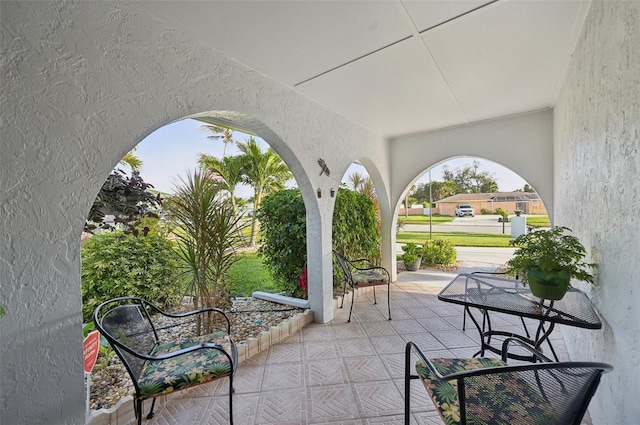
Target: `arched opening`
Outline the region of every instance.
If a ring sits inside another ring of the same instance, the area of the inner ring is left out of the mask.
[[[415,177],[405,189],[397,203],[395,214],[398,229],[396,249],[396,255],[401,255],[403,246],[408,243],[415,243],[421,246],[433,239],[443,239],[455,246],[458,253],[457,267],[472,264],[498,268],[509,259],[513,249],[509,247],[509,240],[534,227],[549,227],[550,222],[542,199],[525,179],[501,164],[481,157],[457,156],[440,161],[429,167]],[[484,249],[491,249],[492,255],[504,250],[493,262],[480,258]],[[522,216],[526,221],[520,230],[513,227],[513,218]],[[409,203],[410,209],[403,208],[405,203]]]
[[[188,181],[189,177],[195,170],[204,167],[208,173],[210,166],[203,163],[203,155],[207,155],[223,163],[224,158],[230,158],[249,154],[246,150],[249,144],[255,142],[261,154],[266,154],[271,145],[258,134],[263,134],[271,141],[275,140],[280,150],[291,156],[290,151],[284,143],[256,121],[248,119],[242,115],[226,113],[209,113],[176,121],[160,128],[143,139],[132,152],[141,162],[140,173],[146,183],[153,185],[151,190],[154,195],[159,193],[165,200],[175,195],[176,191]],[[299,309],[284,309],[277,313],[262,312],[258,321],[251,320],[249,325],[242,325],[241,329],[236,328],[235,338],[240,342],[250,337],[257,337],[259,333],[277,325],[289,317],[293,316]],[[255,217],[255,198],[256,188],[243,179],[239,179],[237,187],[228,187],[229,191],[239,190],[235,193],[238,208],[243,216],[243,220],[252,221]],[[99,398],[99,386],[94,384],[92,393],[96,393],[96,399],[92,395],[93,409],[112,407]],[[264,286],[259,288],[242,288],[245,292],[241,293],[233,292],[232,296],[244,296],[256,289],[280,293],[283,288]],[[297,186],[296,179],[278,183],[272,188]],[[124,163],[115,168],[123,168],[128,178],[132,176],[132,168]],[[250,234],[245,234],[242,243],[243,247],[250,248]],[[111,383],[105,387],[118,387],[112,382],[122,382],[120,377],[117,381],[109,378],[103,381]],[[109,394],[106,399],[111,398],[113,403],[118,401],[118,388],[114,388],[116,396]],[[225,128],[233,133],[230,142],[224,139]],[[221,132],[211,131],[207,126],[223,126]],[[241,308],[245,310],[252,308],[245,301]],[[172,210],[163,210],[161,205],[158,212],[162,215]],[[221,175],[210,175],[212,179],[225,178]],[[294,159],[294,167],[301,171],[298,162]],[[269,273],[263,266],[260,273]],[[163,234],[170,239],[168,231]],[[125,383],[119,390],[127,387]],[[97,378],[94,383],[101,382]],[[252,259],[257,259],[254,253]],[[275,161],[267,161],[271,164]]]

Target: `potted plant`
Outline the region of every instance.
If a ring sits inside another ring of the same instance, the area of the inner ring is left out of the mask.
[[[404,262],[407,271],[415,271],[419,269],[421,261],[421,248],[415,243],[410,242],[402,246],[403,253],[401,257]]]
[[[570,286],[571,278],[594,284],[594,278],[588,269],[593,269],[597,265],[583,261],[586,254],[585,249],[576,237],[569,234],[571,229],[559,225],[548,230],[538,230],[522,235],[511,241],[509,245],[518,247],[513,256],[507,263],[508,273],[520,275],[523,283],[530,285],[532,294],[542,299],[558,300],[562,298]]]

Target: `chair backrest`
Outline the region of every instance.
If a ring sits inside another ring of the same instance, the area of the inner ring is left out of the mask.
[[[153,349],[159,342],[156,330],[151,321],[148,308],[153,306],[138,298],[127,297],[110,300],[98,306],[94,312],[94,321],[98,330],[103,334],[122,361],[135,382],[138,378],[146,360],[139,355],[149,355]]]
[[[487,418],[487,411],[490,409],[492,420],[485,422],[499,424],[505,423],[514,424],[543,423],[550,425],[580,424],[591,399],[599,384],[602,373],[611,369],[609,365],[594,363],[563,362],[565,363],[546,363],[516,367],[497,368],[495,373],[486,373],[472,374],[458,380],[459,396],[464,393],[464,403],[460,403],[461,415],[469,423],[473,417]]]
[[[342,254],[335,250],[332,250],[342,270],[345,279],[345,283],[347,283],[351,286],[353,286],[353,278],[351,269],[349,266],[349,262]]]

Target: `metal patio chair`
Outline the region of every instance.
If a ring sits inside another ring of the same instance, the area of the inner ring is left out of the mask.
[[[230,320],[220,309],[209,308],[177,314],[166,313],[144,299],[133,297],[114,298],[100,305],[95,310],[93,316],[96,327],[107,340],[127,369],[135,388],[134,409],[138,425],[142,423],[143,409],[143,401],[153,399],[147,419],[153,418],[156,397],[226,377],[229,377],[229,411],[230,423],[233,424],[232,396],[233,392],[233,378],[237,365],[237,348],[230,336]],[[223,329],[198,335],[196,330],[205,323],[214,323]],[[179,326],[181,331],[180,339],[176,339],[174,331]],[[185,335],[184,326],[192,326],[189,335]]]
[[[342,300],[340,308],[343,307],[347,284],[351,287],[352,299],[349,316],[347,322],[350,322],[353,308],[354,298],[354,293],[356,288],[373,286],[374,304],[377,304],[375,286],[386,285],[387,287],[388,319],[391,320],[390,303],[390,273],[383,267],[374,265],[371,260],[366,259],[350,260],[334,249],[333,252],[340,265],[344,278]]]
[[[427,359],[423,352],[412,342],[407,342],[405,354],[405,425],[410,424],[410,381],[416,379],[421,380],[445,424],[524,425],[544,424],[549,425],[579,425],[598,386],[602,374],[613,369],[609,364],[586,362],[553,362],[524,342],[514,338],[504,340],[502,358],[475,358],[453,359],[443,358]],[[514,343],[531,352],[541,362],[509,366],[505,363],[509,344]],[[418,360],[415,366],[416,375],[412,374],[410,362],[412,353],[417,355]]]

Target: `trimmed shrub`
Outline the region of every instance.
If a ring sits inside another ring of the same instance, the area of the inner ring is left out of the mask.
[[[428,266],[437,265],[452,265],[456,263],[457,253],[454,246],[450,241],[443,239],[434,239],[432,240],[427,240],[423,246],[423,250],[422,252],[423,256],[422,263]]]
[[[257,214],[260,224],[261,246],[258,252],[273,275],[289,295],[300,297],[304,295],[304,290],[299,284],[306,268],[306,212],[300,189],[287,189],[270,194],[263,199]],[[349,258],[369,258],[375,260],[380,257],[379,250],[380,235],[373,203],[367,195],[346,189],[339,189],[336,198],[333,219],[333,247]],[[334,277],[337,270],[334,266]]]
[[[257,212],[257,217],[260,223],[260,232],[261,244],[258,253],[274,277],[284,288],[288,295],[295,296],[302,296],[302,291],[298,286],[298,278],[306,267],[306,212],[300,189],[288,189],[269,194],[263,199]]]
[[[130,296],[142,297],[164,308],[180,291],[180,266],[171,242],[160,236],[137,237],[119,232],[114,232],[94,236],[87,241],[82,248],[82,279],[83,321],[91,322],[94,309],[101,303],[115,297]]]

